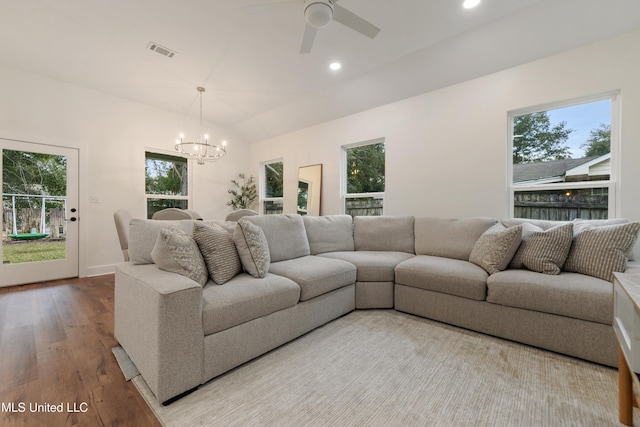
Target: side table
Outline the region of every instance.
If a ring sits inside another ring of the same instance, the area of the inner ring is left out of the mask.
[[[640,373],[640,277],[622,273],[615,273],[613,286],[614,298],[614,313],[613,326],[619,345],[618,353],[619,361],[618,375],[619,381],[619,419],[622,424],[633,426],[633,406],[639,407],[637,396],[634,396],[633,387],[640,391],[640,382],[638,374]]]

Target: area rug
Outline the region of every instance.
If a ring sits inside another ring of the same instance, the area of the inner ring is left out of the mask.
[[[132,380],[164,426],[593,426],[618,426],[617,370],[389,310],[368,310],[353,312],[269,353],[205,384],[192,393],[167,406],[158,403],[140,375]],[[634,417],[639,420],[640,412],[635,408]]]

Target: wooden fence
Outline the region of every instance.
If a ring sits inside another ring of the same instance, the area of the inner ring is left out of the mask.
[[[383,199],[346,199],[346,214],[353,216],[379,216],[383,214]]]
[[[577,218],[582,219],[608,219],[608,195],[588,195],[576,194],[572,195],[528,192],[516,192],[514,199],[514,217],[521,218],[549,220],[570,221]]]

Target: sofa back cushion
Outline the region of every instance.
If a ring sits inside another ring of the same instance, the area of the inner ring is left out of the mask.
[[[268,244],[271,262],[277,262],[301,257],[310,255],[310,248],[304,224],[301,216],[296,214],[279,214],[275,215],[269,215],[249,216],[242,218],[260,227],[263,231]]]
[[[310,248],[311,255],[315,255],[328,252],[349,251],[354,251],[353,220],[350,215],[329,215],[327,216],[304,216],[303,220]]]
[[[453,218],[417,217],[415,221],[415,254],[420,255],[426,255],[443,257],[468,261],[473,248],[480,236],[497,222],[497,219],[481,217],[461,219]]]
[[[503,220],[500,222],[507,227],[510,227],[522,224],[530,224],[544,231],[557,226],[562,225],[570,224],[570,221],[564,221],[542,220],[533,219],[517,218],[513,218],[509,219]]]
[[[354,219],[354,243],[356,251],[390,251],[414,253],[414,216],[356,216]]]
[[[155,220],[135,218],[129,222],[129,231],[128,252],[130,261],[136,264],[152,264],[153,260],[151,254],[161,230],[172,228],[191,234],[193,230],[193,226],[196,220]],[[200,221],[206,225],[216,224],[232,234],[236,223],[220,221]]]

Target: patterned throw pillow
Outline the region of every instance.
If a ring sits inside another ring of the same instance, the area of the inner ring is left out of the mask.
[[[268,271],[270,264],[270,255],[267,241],[264,233],[262,229],[242,217],[236,225],[233,238],[243,267],[249,274],[257,278],[264,278]]]
[[[635,222],[597,227],[587,223],[582,222],[574,224],[574,239],[568,257],[563,267],[564,270],[588,275],[612,282],[613,278],[613,272],[623,272],[626,268],[628,256],[636,241],[640,230],[640,222]]]
[[[193,236],[205,261],[207,268],[212,279],[216,284],[221,285],[230,280],[242,271],[242,265],[231,234],[217,224],[206,225],[201,223],[194,223]]]
[[[151,257],[156,265],[161,269],[183,275],[197,282],[203,287],[208,280],[208,273],[205,262],[195,241],[192,236],[182,231],[172,228],[167,228],[161,230],[157,238],[156,243],[151,253]]]
[[[499,222],[482,234],[475,244],[470,255],[469,261],[481,267],[491,275],[506,268],[520,245],[522,233],[522,225],[507,228]]]
[[[509,266],[511,268],[526,268],[530,270],[546,274],[555,275],[559,274],[564,263],[565,263],[571,247],[573,235],[573,224],[570,223],[556,226],[547,230],[543,230],[536,226],[528,223],[524,223],[522,233],[522,242],[518,250],[512,260]]]

